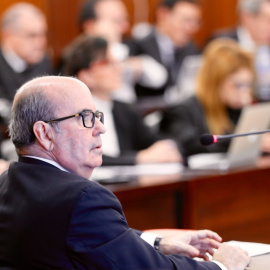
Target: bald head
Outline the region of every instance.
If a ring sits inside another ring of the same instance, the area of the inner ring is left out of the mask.
[[[46,19],[43,13],[36,7],[30,4],[26,3],[19,3],[12,6],[3,14],[2,19],[1,29],[2,35],[2,49],[7,52],[12,51],[28,64],[35,64],[39,62],[44,56],[46,48],[47,43],[47,39],[46,35],[47,31],[47,26]]]
[[[28,155],[40,157],[55,161],[69,171],[84,177],[89,178],[94,168],[101,165],[102,161],[101,134],[105,133],[105,128],[103,124],[103,114],[97,111],[90,92],[87,86],[77,79],[66,77],[47,76],[32,80],[21,87],[18,91],[15,96],[9,128],[11,138],[17,149],[18,155]]]
[[[33,130],[34,123],[40,120],[48,120],[56,118],[64,109],[72,106],[73,96],[76,95],[76,89],[80,86],[90,93],[87,87],[80,81],[76,79],[67,77],[46,76],[31,80],[22,86],[17,92],[14,98],[12,109],[12,114],[9,129],[10,136],[17,149],[35,143],[35,136]],[[58,123],[52,123],[57,132]]]
[[[16,107],[18,102],[23,99],[29,97],[27,96],[35,95],[40,93],[44,93],[45,97],[49,99],[51,103],[59,104],[59,102],[63,103],[67,99],[70,103],[69,95],[72,95],[74,91],[71,91],[80,85],[86,88],[86,87],[82,82],[75,78],[70,77],[58,76],[45,76],[43,77],[39,77],[32,80],[26,83],[19,88],[14,98],[13,107]],[[88,87],[86,91],[89,91]]]

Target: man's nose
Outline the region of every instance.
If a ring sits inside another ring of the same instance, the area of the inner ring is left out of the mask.
[[[106,132],[106,128],[105,126],[100,120],[96,119],[95,123],[94,130],[95,133],[104,134]]]

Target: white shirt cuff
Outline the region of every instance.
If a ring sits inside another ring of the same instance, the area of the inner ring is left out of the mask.
[[[142,61],[142,72],[139,83],[140,82],[143,86],[154,88],[158,88],[163,86],[166,82],[168,75],[167,70],[159,63],[153,58],[151,56],[145,55],[142,55],[138,56]]]
[[[218,265],[221,269],[222,270],[228,270],[226,266],[225,266],[221,263],[217,261],[212,260],[212,262]]]
[[[154,247],[154,243],[157,236],[158,238],[158,235],[152,233],[148,233],[144,232],[140,235],[141,238],[149,244]]]

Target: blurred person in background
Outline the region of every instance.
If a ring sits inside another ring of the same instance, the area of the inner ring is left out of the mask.
[[[255,57],[255,66],[257,77],[256,95],[259,100],[270,100],[270,0],[238,0],[238,9],[237,9],[239,21],[238,26],[234,29],[225,29],[217,31],[210,39],[224,37],[231,38],[235,40],[245,49],[253,53]]]
[[[12,102],[16,91],[22,84],[36,76],[53,73],[52,65],[47,53],[47,25],[45,16],[38,8],[28,3],[21,2],[13,5],[6,10],[2,16],[1,27],[0,69],[0,97]]]
[[[84,36],[74,44],[73,50],[70,51],[69,56],[66,60],[64,68],[64,75],[71,76],[75,76],[86,84],[91,90],[95,104],[106,116],[106,120],[105,124],[107,131],[103,138],[103,165],[110,165],[171,162],[179,162],[183,159],[177,149],[176,144],[171,140],[162,140],[147,127],[143,123],[141,117],[129,104],[113,100],[111,96],[122,82],[121,75],[121,68],[109,53],[107,40],[88,36]]]
[[[220,134],[232,133],[239,119],[242,107],[252,104],[254,100],[254,96],[255,74],[252,55],[244,50],[233,40],[224,38],[215,40],[208,44],[204,52],[202,65],[199,71],[195,95],[183,102],[171,108],[166,111],[160,127],[162,131],[173,138],[182,146],[183,152],[186,156],[200,153],[213,152],[227,152],[230,140],[224,140],[219,143],[208,146],[202,146],[199,140],[201,135],[205,133]],[[263,151],[269,152],[269,137],[267,134],[262,141],[262,146]]]
[[[152,96],[157,96],[163,98],[165,94],[165,99],[170,102],[174,102],[176,96],[180,93],[177,93],[178,89],[175,87],[181,66],[185,57],[199,54],[199,50],[193,41],[194,35],[199,31],[201,22],[201,8],[198,0],[161,0],[156,9],[156,22],[152,32],[147,36],[141,39],[133,39],[130,44],[131,55],[136,55],[146,54],[151,56],[164,66],[167,70],[169,75],[166,83],[156,91],[152,91],[141,85],[136,86],[137,95],[140,97]]]
[[[129,47],[122,42],[123,37],[127,35],[130,27],[128,15],[126,7],[121,0],[87,0],[82,5],[79,17],[79,22],[83,35],[99,36],[105,38],[109,43],[109,49],[115,60],[120,62],[122,66],[122,71],[123,81],[119,88],[114,91],[113,95],[116,99],[130,103],[134,103],[137,99],[134,89],[135,82],[138,82],[147,87],[150,87],[154,91],[165,83],[167,78],[167,72],[165,68],[148,55],[143,55],[136,57],[129,57]],[[73,47],[72,42],[63,50],[63,62],[67,58],[71,47]]]
[[[44,14],[35,6],[28,3],[20,2],[11,6],[2,14],[1,21],[1,34],[0,57],[0,94],[1,140],[1,156],[8,160],[17,158],[13,144],[7,138],[6,130],[8,121],[10,116],[10,110],[12,101],[16,91],[22,84],[36,76],[48,74],[53,74],[53,68],[49,57],[47,54],[47,23]]]

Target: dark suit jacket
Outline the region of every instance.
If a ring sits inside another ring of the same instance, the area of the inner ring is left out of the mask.
[[[169,108],[164,112],[164,116],[160,124],[160,128],[162,132],[173,138],[182,148],[183,154],[187,156],[200,153],[204,153],[225,152],[227,151],[231,140],[225,140],[215,144],[206,147],[200,144],[200,137],[202,134],[209,133],[209,129],[206,120],[203,108],[198,99],[194,96],[171,108]],[[227,111],[230,118],[235,125],[240,117],[241,110],[236,110],[228,109]]]
[[[167,87],[175,84],[175,79],[173,79],[171,70],[162,63],[161,55],[159,49],[156,37],[155,31],[154,31],[146,37],[142,39],[136,39],[132,40],[127,43],[130,49],[130,55],[135,56],[144,54],[149,55],[167,68],[168,72],[168,80],[164,86],[158,89],[153,89],[142,86],[138,84],[136,86],[136,92],[138,97],[153,96],[159,96],[163,95]],[[199,54],[199,49],[191,42],[184,47],[177,49],[175,53],[175,61],[176,63],[174,67],[175,68],[174,73],[178,74],[183,60],[186,56]]]
[[[113,101],[113,112],[112,110],[117,135],[121,154],[118,158],[113,158],[103,155],[103,165],[130,165],[135,164],[135,157],[138,151],[148,148],[150,146],[160,138],[155,134],[144,124],[141,116],[132,106],[132,105],[117,101]],[[106,124],[106,115],[105,117],[105,126]],[[98,108],[101,110],[103,108]]]
[[[136,234],[128,225],[122,210],[121,204],[111,192],[98,184],[71,173],[62,171],[55,167],[44,162],[29,158],[20,158],[19,162],[11,164],[9,170],[4,173],[0,179],[0,269],[38,270],[67,269],[104,269],[145,270],[150,269],[213,270],[221,269],[212,262],[197,262],[186,257],[174,255],[166,256],[156,251]]]
[[[20,73],[15,72],[9,65],[4,58],[1,49],[0,51],[0,71],[1,69],[0,76],[0,98],[4,98],[12,102],[17,89],[23,84],[29,80],[35,77],[45,75],[53,75],[53,70],[52,65],[48,57],[44,57],[40,63],[33,65],[28,67],[24,72]]]

